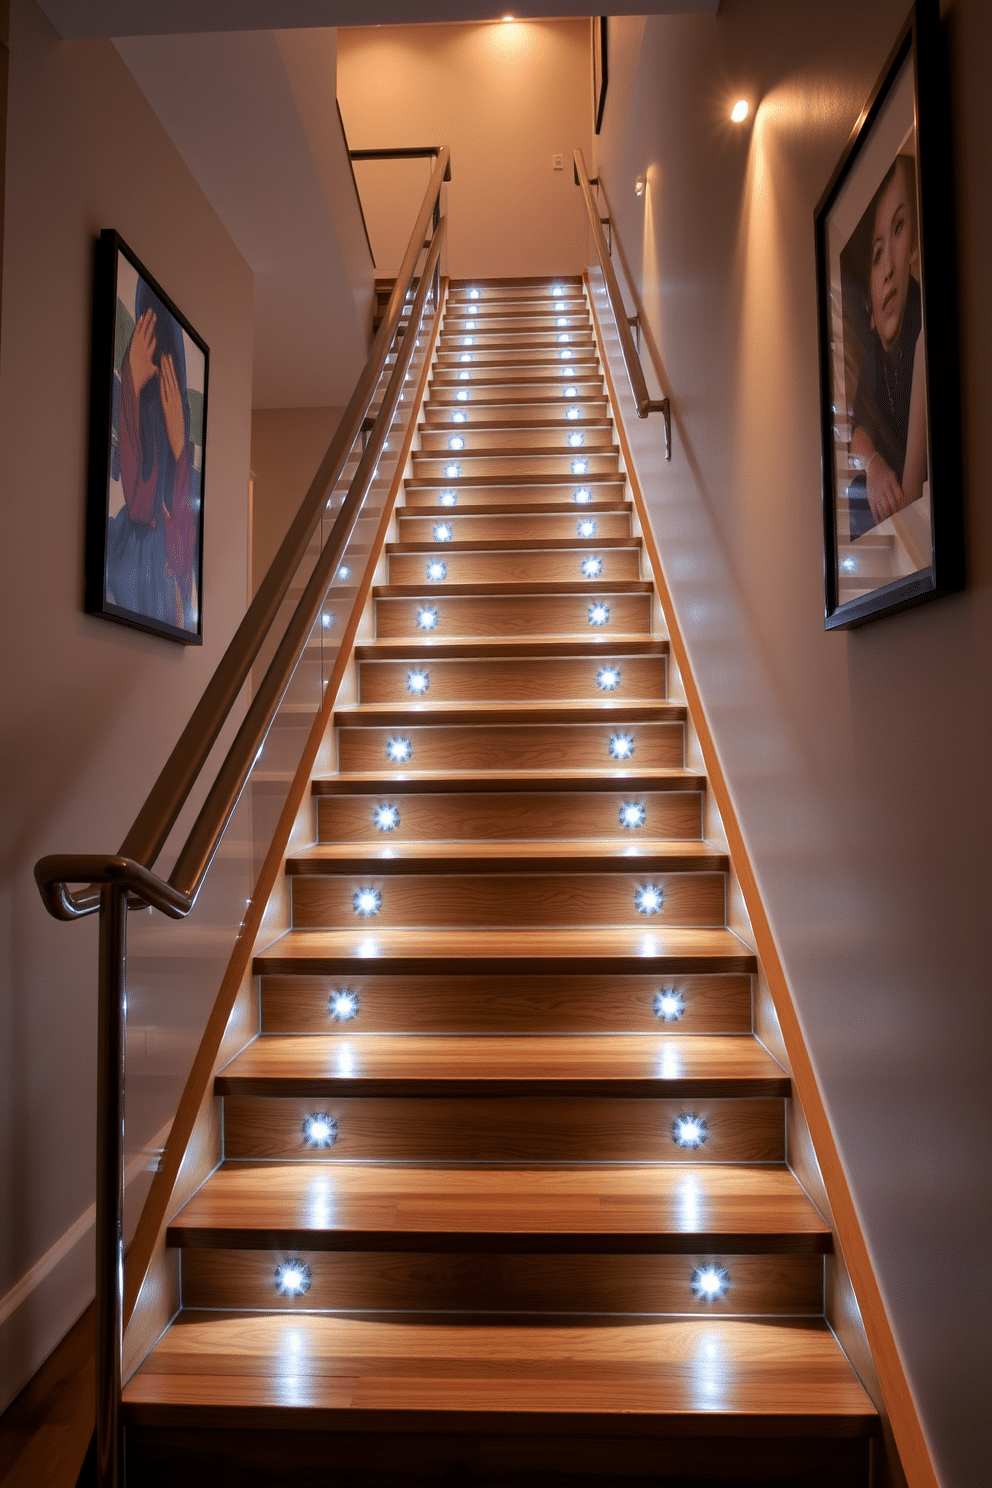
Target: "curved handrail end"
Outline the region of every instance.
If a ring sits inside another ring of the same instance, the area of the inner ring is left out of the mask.
[[[124,889],[142,903],[156,908],[171,918],[178,919],[185,917],[193,906],[194,898],[174,888],[135,860],[118,855],[74,854],[54,854],[41,858],[35,866],[34,875],[46,908],[57,919],[69,921],[94,913],[100,908],[101,894],[93,891],[94,885],[113,884]],[[73,883],[88,884],[90,889],[74,895],[68,886]]]

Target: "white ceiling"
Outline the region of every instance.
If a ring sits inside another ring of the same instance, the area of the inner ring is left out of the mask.
[[[397,0],[39,0],[42,9],[63,38],[184,34],[196,32],[313,28],[353,25],[421,23],[443,21],[493,20],[502,10],[490,0]],[[720,0],[611,0],[610,11],[614,15],[717,13]],[[574,0],[509,0],[517,17],[578,16],[600,14],[601,6]]]

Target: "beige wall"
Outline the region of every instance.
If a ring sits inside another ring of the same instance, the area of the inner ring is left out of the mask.
[[[589,154],[591,123],[590,26],[588,19],[341,29],[338,38],[338,94],[349,142],[353,149],[449,143],[452,154],[452,182],[446,193],[450,227],[445,271],[453,277],[581,272],[584,248],[581,198],[573,183],[571,160],[576,145]],[[365,166],[360,183],[374,247],[388,243],[387,220],[398,208],[407,221],[400,247],[375,249],[379,274],[395,271],[426,184],[426,173],[407,166],[405,191],[402,168]],[[552,170],[552,155],[563,155],[563,169]]]
[[[852,632],[824,634],[817,330],[813,238],[813,209],[906,15],[906,0],[795,5],[795,0],[724,0],[719,17],[614,22],[611,87],[599,160],[646,319],[646,349],[674,403],[674,461],[665,465],[660,422],[630,423],[652,516],[712,727],[759,877],[895,1329],[944,1485],[973,1488],[987,1479],[987,1309],[989,964],[988,959],[992,615],[992,292],[988,270],[992,198],[987,112],[992,10],[986,0],[953,0],[947,5],[954,95],[969,574],[968,591]],[[729,123],[729,108],[742,92],[761,105],[743,130]],[[645,201],[635,199],[635,177],[648,173]]]
[[[254,409],[251,422],[251,466],[253,474],[252,526],[252,569],[253,589],[257,589],[306,493],[340,420],[343,408]]]
[[[60,42],[32,0],[12,0],[0,387],[0,488],[3,504],[0,587],[4,634],[0,712],[0,913],[0,1216],[0,1406],[8,1400],[92,1295],[92,1233],[83,1219],[94,1193],[96,921],[62,925],[47,917],[32,879],[33,864],[44,852],[116,850],[243,612],[246,590],[253,291],[251,275],[109,42]],[[205,338],[211,349],[205,497],[204,646],[187,648],[82,614],[93,239],[107,225],[116,227]]]

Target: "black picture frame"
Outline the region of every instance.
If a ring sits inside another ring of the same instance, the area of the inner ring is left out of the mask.
[[[815,211],[815,232],[819,330],[824,538],[825,630],[854,627],[965,587],[965,571],[950,124],[946,64],[938,0],[917,0]]]
[[[609,74],[608,60],[609,16],[592,16],[592,60],[594,133],[600,134],[604,114]]]
[[[85,612],[187,645],[202,645],[204,490],[210,348],[115,230],[105,229],[95,245],[88,494],[84,608]]]

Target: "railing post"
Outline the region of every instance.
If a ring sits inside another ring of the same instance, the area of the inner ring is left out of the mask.
[[[109,882],[101,888],[99,965],[96,1212],[96,1459],[98,1488],[120,1488],[124,1481],[123,1436],[121,1413],[123,1288],[124,1100],[126,1002],[125,979],[127,888]]]

